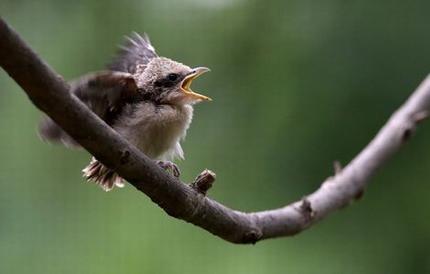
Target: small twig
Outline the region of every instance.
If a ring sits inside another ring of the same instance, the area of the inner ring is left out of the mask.
[[[200,193],[204,195],[206,195],[208,190],[211,188],[216,178],[216,174],[213,172],[207,169],[204,170],[204,171],[199,174],[191,185],[191,187]]]
[[[300,211],[302,212],[304,217],[307,222],[310,222],[315,215],[315,213],[312,207],[312,205],[310,201],[305,197],[302,200],[300,207]]]
[[[416,124],[418,124],[422,122],[428,118],[429,118],[429,111],[425,110],[420,112],[419,112],[415,114],[414,114],[413,118]]]
[[[340,162],[340,161],[337,160],[333,162],[334,174],[336,175],[340,174],[342,170],[342,166]]]

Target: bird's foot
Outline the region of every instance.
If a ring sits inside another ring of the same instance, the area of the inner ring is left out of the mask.
[[[173,176],[178,177],[180,176],[180,170],[177,165],[172,162],[168,161],[162,161],[160,160],[156,162],[160,167],[167,171],[172,173]]]

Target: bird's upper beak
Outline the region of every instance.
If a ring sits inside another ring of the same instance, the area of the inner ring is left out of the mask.
[[[185,77],[181,84],[181,89],[184,94],[188,97],[189,97],[194,100],[206,100],[211,101],[212,99],[204,95],[195,92],[191,90],[190,86],[191,86],[193,80],[206,72],[210,71],[210,69],[205,67],[197,67],[192,70],[192,72]]]

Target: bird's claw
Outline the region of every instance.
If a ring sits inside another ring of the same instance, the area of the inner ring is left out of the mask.
[[[177,165],[172,162],[168,161],[164,161],[160,160],[161,161],[157,161],[157,164],[162,168],[167,171],[172,173],[173,176],[178,177],[180,176],[180,170]]]

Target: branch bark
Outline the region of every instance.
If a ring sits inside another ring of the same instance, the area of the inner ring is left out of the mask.
[[[371,178],[382,165],[388,161],[413,134],[418,123],[427,117],[430,109],[430,76],[428,76],[401,108],[393,114],[387,123],[370,143],[343,169],[338,168],[335,175],[325,180],[319,189],[302,199],[282,208],[265,211],[248,213],[233,210],[207,197],[195,187],[185,184],[162,170],[150,159],[130,144],[94,114],[74,96],[70,94],[68,84],[36,55],[26,43],[0,17],[0,65],[22,88],[37,107],[46,113],[90,153],[107,166],[114,169],[124,178],[139,190],[147,195],[170,215],[198,226],[228,241],[235,243],[254,243],[263,239],[294,235],[306,229],[324,218],[332,212],[344,207],[360,196]]]

